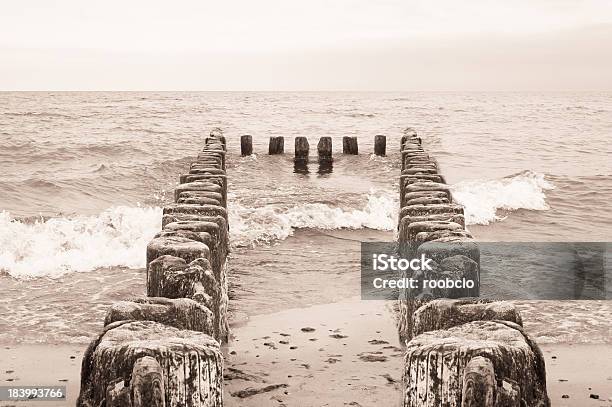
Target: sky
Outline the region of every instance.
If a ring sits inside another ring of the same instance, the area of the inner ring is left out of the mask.
[[[388,91],[545,90],[612,90],[612,0],[320,0],[98,0],[1,0],[0,5],[0,90],[384,90]]]

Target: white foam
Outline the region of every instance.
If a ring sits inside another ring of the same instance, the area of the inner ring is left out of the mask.
[[[140,268],[145,267],[145,256],[147,243],[161,228],[162,209],[155,207],[129,207],[122,206],[111,208],[95,216],[79,216],[71,218],[57,218],[31,223],[25,223],[12,218],[8,212],[0,212],[0,270],[18,278],[49,277],[55,278],[70,272],[84,272],[103,267],[117,267]],[[394,230],[397,224],[397,194],[393,191],[375,191],[371,190],[362,208],[338,207],[323,203],[303,203],[292,206],[282,205],[269,205],[251,208],[230,200],[229,212],[232,244],[236,246],[245,246],[285,239],[297,228],[336,229],[353,229],[368,228],[380,230]],[[465,206],[467,224],[485,224],[504,219],[498,212],[522,209],[535,210],[548,210],[545,191],[555,187],[542,175],[529,170],[503,179],[459,182],[451,187],[455,199]]]
[[[145,267],[145,255],[147,242],[161,229],[162,208],[129,207],[121,206],[111,208],[95,216],[80,216],[72,218],[54,218],[33,223],[26,223],[13,219],[8,212],[0,212],[0,269],[17,278],[50,277],[55,278],[70,272],[83,272],[102,267],[122,266],[132,268]]]
[[[455,184],[451,188],[454,199],[459,203],[465,206],[466,224],[471,225],[477,224],[485,225],[505,218],[499,215],[498,210],[513,211],[520,209],[535,210],[549,210],[546,200],[545,190],[554,189],[554,185],[545,179],[545,175],[530,171],[523,171],[521,173],[500,179],[471,181],[466,181]]]
[[[40,277],[56,278],[71,272],[85,272],[104,267],[144,268],[145,264],[146,245],[161,228],[162,208],[120,206],[111,208],[95,216],[78,216],[70,218],[54,218],[28,223],[15,219],[7,212],[0,212],[0,270],[16,278],[24,279]],[[369,193],[363,209],[333,207],[322,203],[311,203],[285,207],[269,205],[255,208],[249,208],[235,203],[230,205],[230,221],[232,245],[242,246],[285,239],[297,228],[339,229],[344,228],[357,229],[366,227],[381,230],[393,230],[396,225],[397,202],[392,192]]]
[[[240,246],[246,246],[256,243],[262,243],[284,239],[293,234],[295,228],[340,229],[344,228],[351,229],[368,228],[380,230],[393,230],[397,222],[397,202],[391,192],[377,192],[371,191],[367,198],[367,202],[362,209],[333,207],[322,203],[311,203],[299,204],[292,207],[280,207],[271,205],[255,208],[249,208],[236,203],[229,203],[230,230],[233,244]]]

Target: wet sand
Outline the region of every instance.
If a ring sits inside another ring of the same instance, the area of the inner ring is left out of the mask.
[[[541,346],[545,359],[547,371],[547,387],[552,406],[567,407],[612,406],[612,344],[582,344],[578,345],[566,344],[546,344]]]
[[[238,406],[252,407],[283,406],[289,407],[340,406],[400,406],[400,386],[403,352],[399,346],[391,313],[383,302],[352,299],[336,303],[319,305],[304,309],[294,309],[254,317],[242,326],[233,326],[233,339],[225,350],[225,405],[229,407]],[[548,391],[553,407],[569,407],[612,406],[612,344],[542,344],[542,348],[546,361]],[[85,345],[1,345],[0,350],[0,385],[67,385],[67,398],[66,402],[44,402],[45,407],[74,406],[78,396],[80,367]],[[40,402],[0,402],[0,406],[37,406]]]
[[[87,345],[72,344],[68,345],[35,345],[0,345],[0,386],[66,386],[66,401],[18,401],[14,402],[0,401],[0,406],[4,407],[13,406],[42,406],[54,407],[75,406],[80,386],[80,377],[81,361]]]
[[[387,406],[398,405],[400,398],[400,385],[403,350],[398,340],[394,320],[387,304],[379,301],[364,301],[356,299],[254,317],[246,325],[234,328],[226,365],[225,406],[371,406],[379,404]]]

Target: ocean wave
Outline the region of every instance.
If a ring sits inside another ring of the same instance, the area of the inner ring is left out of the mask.
[[[145,268],[146,245],[161,228],[162,209],[158,207],[133,207],[119,206],[110,208],[95,216],[86,216],[16,219],[6,211],[0,212],[0,271],[15,278],[26,279],[41,277],[57,278],[72,272],[86,272],[105,267]],[[371,192],[363,208],[357,209],[335,207],[330,203],[311,203],[282,208],[274,205],[251,208],[236,203],[230,204],[230,226],[233,246],[250,246],[257,243],[266,243],[287,238],[298,228],[338,229],[345,228],[351,229],[368,228],[383,230],[393,230],[396,225],[397,202],[391,193],[377,193]]]
[[[152,207],[132,207],[118,206],[109,209],[95,216],[82,216],[45,219],[31,223],[12,218],[8,212],[0,212],[0,270],[16,278],[52,277],[56,278],[70,272],[84,272],[103,267],[115,267],[144,268],[146,246],[149,241],[161,228],[161,209]]]
[[[52,118],[56,118],[73,119],[74,116],[64,114],[49,112],[33,112],[27,111],[29,112],[5,112],[1,115],[12,117],[31,117]]]
[[[271,205],[255,208],[250,208],[237,203],[230,203],[229,210],[230,231],[232,236],[232,243],[236,246],[247,246],[258,243],[266,243],[287,238],[292,235],[295,229],[304,228],[312,228],[328,230],[333,229],[353,229],[368,228],[380,230],[393,230],[397,223],[397,201],[390,192],[377,192],[371,191],[363,208],[341,208],[325,203],[311,203],[301,204],[290,207],[280,207]]]
[[[116,126],[111,130],[116,131],[118,131],[136,133],[158,134],[160,135],[167,134],[171,134],[167,131],[150,129],[151,128],[135,127]],[[149,118],[158,118],[156,117],[146,117]]]
[[[119,206],[110,208],[95,216],[84,216],[41,218],[35,220],[15,219],[7,212],[0,212],[0,270],[16,278],[59,277],[70,272],[85,272],[104,267],[141,268],[145,266],[146,244],[161,228],[161,207],[133,207]],[[294,205],[276,204],[253,207],[230,198],[229,218],[232,246],[244,247],[286,239],[298,228],[309,228],[325,230],[370,228],[380,230],[395,230],[397,223],[397,195],[395,191],[371,190],[361,206],[352,203],[324,202],[302,203]],[[465,206],[467,224],[487,224],[504,218],[498,212],[522,209],[535,210],[548,210],[545,191],[555,187],[541,175],[530,170],[501,179],[459,182],[451,187],[456,200]]]
[[[497,212],[502,211],[512,211],[523,209],[540,211],[549,209],[546,199],[545,190],[554,189],[554,185],[545,179],[543,174],[527,170],[520,173],[499,179],[472,181],[465,181],[454,184],[451,188],[454,197],[457,202],[465,206],[466,223],[470,225],[486,225],[506,218]]]
[[[368,118],[374,118],[375,116],[375,114],[371,113],[351,113],[347,115],[348,117],[357,118],[363,118],[361,117]]]

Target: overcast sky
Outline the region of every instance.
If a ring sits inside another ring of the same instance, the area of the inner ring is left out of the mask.
[[[0,90],[527,90],[612,90],[612,0],[314,0],[98,0],[1,0],[0,5]]]

